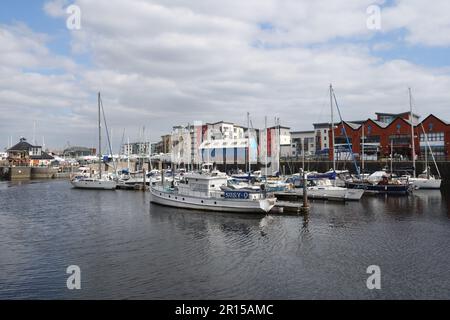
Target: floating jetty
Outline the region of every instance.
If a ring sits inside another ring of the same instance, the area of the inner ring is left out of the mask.
[[[276,198],[280,200],[284,200],[293,202],[297,202],[301,200],[303,197],[303,192],[304,191],[300,190],[299,191],[291,192],[277,192],[274,194]],[[308,196],[307,194],[308,199],[317,200],[324,200],[333,201],[344,202],[349,200],[341,197],[336,197],[327,194],[319,195],[309,194],[308,192]]]

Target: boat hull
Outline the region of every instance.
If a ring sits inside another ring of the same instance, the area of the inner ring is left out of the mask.
[[[307,193],[307,197],[310,199],[329,200],[352,201],[359,201],[362,197],[364,193],[364,190],[358,189],[335,188],[333,189],[318,189],[308,188]],[[295,199],[303,197],[303,193],[302,189],[298,189],[294,192],[289,191],[285,192],[280,192],[274,194],[281,199]]]
[[[259,201],[249,201],[229,200],[225,200],[213,198],[204,198],[189,196],[179,195],[169,192],[162,191],[151,188],[151,202],[161,205],[180,208],[210,211],[212,211],[242,213],[267,213],[262,209]],[[275,205],[276,199],[272,198],[270,199],[266,199],[273,202],[272,207]]]
[[[362,183],[358,183],[348,182],[346,184],[347,188],[352,189],[358,189],[363,190],[367,193],[380,194],[403,195],[407,195],[411,193],[412,189],[412,185],[375,185]]]
[[[338,199],[350,201],[356,201],[360,200],[364,193],[364,190],[354,189],[349,189],[343,188],[340,190],[332,190],[334,189],[328,190],[308,190],[308,197],[320,199],[320,198],[331,199]]]
[[[81,189],[88,189],[107,190],[115,190],[117,186],[116,182],[112,180],[98,181],[92,181],[74,180],[76,181],[71,181],[71,185],[72,184],[74,188]]]
[[[414,179],[416,178],[410,178],[409,180],[413,185],[416,189],[440,189],[441,187],[441,179],[426,179],[420,178]]]

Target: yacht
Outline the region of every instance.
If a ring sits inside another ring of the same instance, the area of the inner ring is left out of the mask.
[[[396,195],[407,195],[411,193],[414,188],[412,183],[406,178],[395,178],[391,175],[389,175],[384,171],[377,171],[364,180],[360,180],[356,179],[346,181],[347,188],[352,189],[356,189],[363,190],[367,193],[379,194]]]
[[[249,213],[267,213],[276,205],[276,198],[270,195],[264,190],[223,190],[222,187],[227,185],[228,178],[226,174],[214,171],[210,173],[190,173],[185,175],[179,180],[177,184],[173,183],[169,185],[165,184],[164,180],[159,184],[151,186],[151,202],[157,204],[180,208],[214,211]]]
[[[322,178],[320,179],[310,179],[308,176],[307,183],[307,194],[308,198],[315,199],[331,200],[354,201],[359,201],[362,197],[365,191],[361,189],[352,189],[340,187],[335,185],[336,184],[329,179]],[[285,197],[295,196],[296,197],[303,197],[303,180],[298,180],[295,186],[296,190],[293,191],[289,190],[282,192],[276,193],[276,196]]]
[[[417,178],[416,175],[415,167],[416,169],[415,160],[416,155],[415,150],[415,143],[411,143],[412,148],[413,170],[414,168],[413,175],[414,176],[409,179],[413,185],[417,189],[440,189],[441,185],[441,180],[439,168],[436,161],[431,145],[430,145],[427,133],[426,133],[422,123],[421,124],[421,128],[423,133],[425,145],[424,147],[425,155],[425,164],[426,170],[420,175]],[[429,150],[437,172],[439,177],[432,176],[430,173],[430,169],[428,165],[428,150]],[[412,97],[411,88],[409,88],[410,114],[410,119],[413,119],[413,114]],[[411,121],[411,141],[414,141],[414,126]]]
[[[114,180],[108,178],[102,177],[101,179],[97,178],[92,178],[78,177],[71,180],[71,184],[72,184],[74,188],[87,189],[113,190],[115,190],[117,186],[117,182]]]
[[[77,176],[70,180],[74,188],[87,189],[110,190],[115,190],[117,186],[117,182],[111,175],[103,176],[102,173],[102,164],[101,139],[101,111],[102,105],[100,93],[98,93],[98,118],[99,140],[99,160],[98,158],[99,166],[98,175],[93,177]]]
[[[427,169],[427,170],[417,177],[416,178],[410,177],[409,180],[414,186],[417,189],[440,189],[442,180],[439,178],[437,178],[429,173],[429,169]]]

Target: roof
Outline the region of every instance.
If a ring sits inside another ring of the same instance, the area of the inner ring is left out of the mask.
[[[410,111],[405,111],[407,112],[395,113],[388,113],[378,112],[374,113],[378,116],[380,115],[385,116],[391,116],[396,117],[401,116],[406,114],[410,114]],[[420,115],[413,113],[413,116],[419,118],[420,118]]]
[[[212,125],[223,124],[227,124],[234,125],[234,123],[225,121],[217,121],[219,122],[211,123],[206,123],[206,125]]]
[[[68,152],[85,151],[89,151],[89,152],[93,149],[85,147],[73,146],[68,148],[63,151],[64,153]]]
[[[30,159],[33,160],[53,160],[54,158],[54,157],[45,152],[42,152],[40,156],[30,156]]]
[[[380,127],[383,128],[385,128],[390,124],[383,122],[371,119],[368,120],[370,120]]]
[[[423,123],[431,117],[433,117],[439,121],[446,125],[450,125],[450,123],[449,122],[444,120],[437,117],[433,114],[431,114],[427,116],[422,122],[417,125],[417,126]]]
[[[320,127],[321,128],[325,127],[329,128],[331,125],[332,124],[328,122],[326,123],[313,123],[314,128]]]
[[[6,151],[29,151],[30,148],[37,147],[39,148],[41,146],[34,146],[27,142],[25,138],[21,138],[19,143],[18,143]]]
[[[351,122],[345,122],[348,126],[354,130],[356,130],[360,128],[361,126],[361,124],[359,124]]]
[[[276,126],[272,126],[267,129],[279,129],[277,128],[284,129],[290,129],[290,127],[279,125],[274,125]]]
[[[315,134],[315,131],[313,130],[308,130],[306,131],[292,131],[289,133],[294,134]]]

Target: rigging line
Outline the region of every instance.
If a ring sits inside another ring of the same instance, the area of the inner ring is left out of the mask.
[[[111,155],[113,162],[113,166],[116,173],[116,166],[113,153],[110,139],[109,135],[109,131],[106,120],[102,99],[100,96],[100,103],[102,111],[103,118],[107,135],[108,144]]]
[[[341,122],[344,133],[349,151],[351,154],[357,174],[358,178],[360,178],[360,169],[356,162],[356,160],[352,149],[350,145],[349,139],[341,113],[337,100],[334,89],[333,87],[332,91],[334,99],[338,112]],[[334,141],[333,142],[333,148],[335,148]],[[334,156],[334,151],[333,153],[333,158]],[[334,130],[334,128],[331,129]]]
[[[424,123],[421,123],[421,127],[424,134],[424,137],[426,141],[426,145],[425,148],[429,148],[432,158],[438,174],[439,179],[441,179],[441,174],[439,169],[433,152],[430,144],[429,143],[428,136],[424,129],[423,124]],[[428,167],[426,169],[428,172]]]
[[[124,143],[124,140],[126,129],[124,128],[122,137],[120,147],[119,145],[119,150],[118,154],[121,155],[122,147]]]

